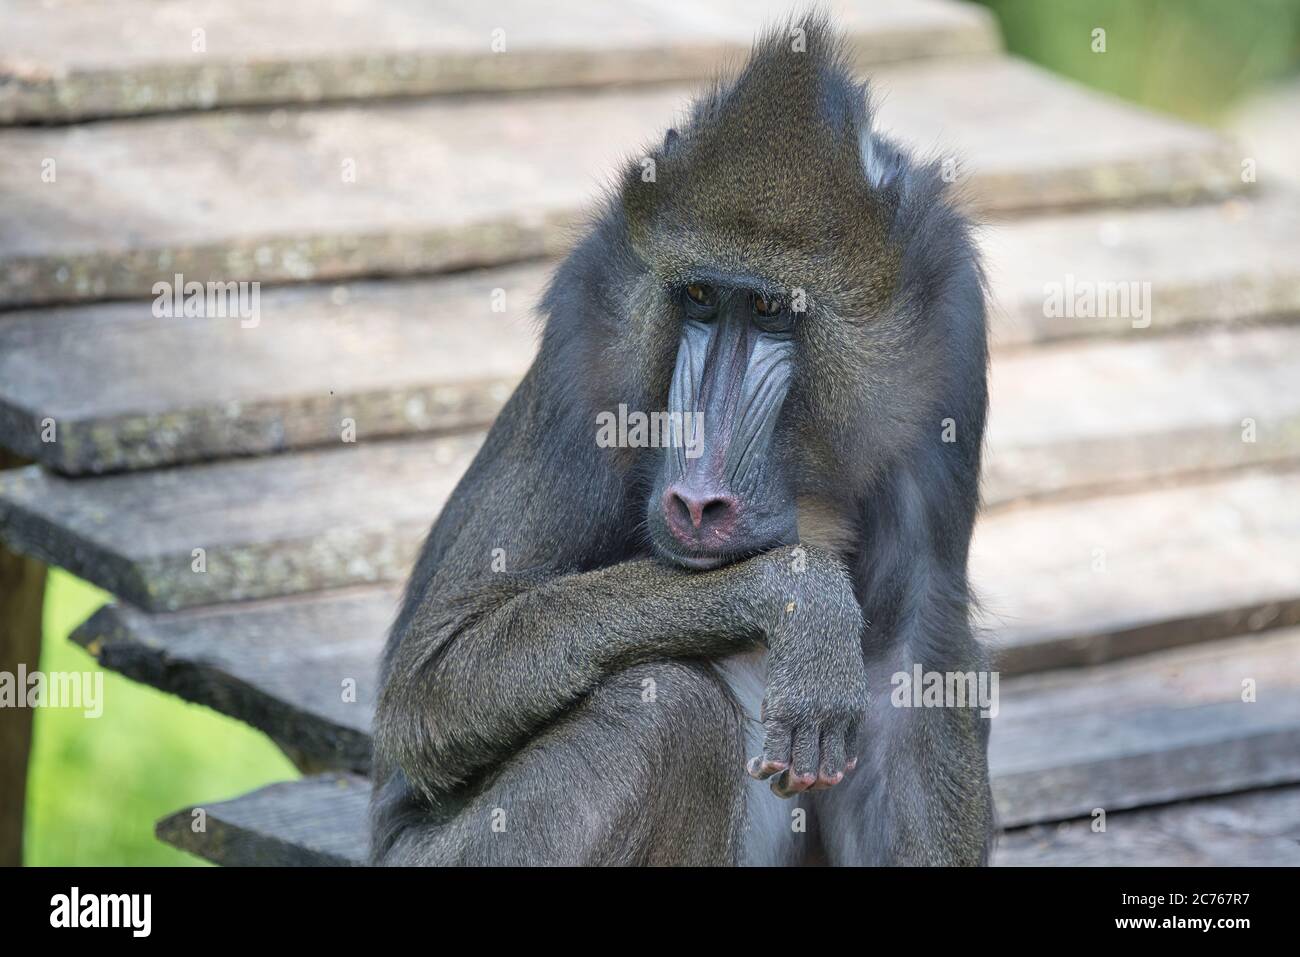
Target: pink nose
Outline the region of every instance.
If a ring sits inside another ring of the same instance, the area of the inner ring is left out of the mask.
[[[664,514],[669,528],[678,539],[688,543],[716,543],[730,533],[735,523],[737,504],[735,498],[729,495],[693,490],[680,485],[672,485],[665,491],[663,499]]]

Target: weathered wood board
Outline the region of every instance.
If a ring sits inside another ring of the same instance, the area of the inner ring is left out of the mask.
[[[1111,811],[1182,798],[1300,780],[1300,630],[1285,630],[1177,649],[1084,669],[1028,675],[1000,682],[989,753],[1000,820],[1006,826],[1076,817],[1099,807]],[[306,769],[341,768],[364,771],[370,766],[367,739],[377,693],[375,666],[396,603],[392,592],[335,596],[157,617],[121,606],[103,609],[73,635],[108,668],[244,720],[268,734]],[[1249,680],[1257,700],[1247,703],[1241,697]]]
[[[1001,713],[994,719],[989,757],[999,821],[1006,827],[1085,816],[1202,796],[1300,782],[1300,629],[1288,630],[1176,649],[1079,670],[1048,672],[1008,680],[1001,688]]]
[[[77,480],[60,477],[31,466],[0,477],[0,536],[15,547],[72,570],[136,604],[156,610],[401,579],[418,544],[482,440],[478,433],[398,442],[365,442],[365,422],[356,422],[358,442],[318,451]],[[1178,608],[1228,610],[1288,599],[1295,584],[1296,477],[1283,475],[1239,478],[1088,502],[1053,504],[1062,510],[987,516],[982,528],[1014,528],[1012,537],[994,536],[995,546],[981,549],[977,536],[976,578],[994,614],[1043,623],[1054,621],[1054,599],[1061,582],[1099,597],[1098,616],[1119,624],[1134,602],[1116,600],[1143,583],[1092,571],[1099,558],[1164,572],[1174,560],[1174,542],[1214,548],[1227,538],[1253,550],[1262,541],[1279,554],[1273,566],[1206,571],[1206,588],[1178,596]],[[1251,462],[1237,424],[1222,422],[1220,439],[1208,428],[1211,465]],[[1000,585],[1036,568],[1048,570],[1042,606],[1022,606],[1015,590]],[[1141,432],[1092,446],[1095,454],[1130,462],[1143,459]],[[1042,491],[1054,491],[1053,481],[1070,478],[1071,434],[1052,436],[1050,421],[1044,434],[1056,440],[1063,462],[1057,470],[1047,455]],[[1258,446],[1280,441],[1267,419],[1261,417]],[[1209,557],[1190,553],[1178,566],[1184,576]],[[1117,453],[1127,441],[1138,448],[1127,460]],[[990,469],[1009,451],[993,447]],[[1079,404],[1062,396],[1063,412]],[[193,570],[202,556],[205,571]]]
[[[679,0],[628,0],[608,6],[562,0],[541,6],[522,0],[499,0],[489,5],[439,0],[317,0],[310,5],[264,3],[257,0],[106,0],[77,4],[8,0],[0,4],[0,122],[66,122],[83,118],[223,107],[466,92],[645,83],[708,78],[718,64],[745,54],[757,29],[803,7],[789,0],[715,0],[706,6]],[[848,37],[857,63],[867,65],[923,57],[987,53],[999,48],[992,15],[978,6],[934,0],[904,0],[863,4],[838,0],[827,5]]]
[[[0,317],[0,442],[65,473],[101,472],[337,443],[343,419],[353,419],[366,437],[444,431],[488,424],[533,357],[538,330],[532,310],[551,267],[526,264],[425,279],[284,287],[262,291],[256,325],[233,318],[156,318],[148,301],[25,310]],[[1300,377],[1296,333],[1276,328],[1234,338],[1168,339],[1156,334],[1166,328],[1230,319],[1235,330],[1252,321],[1300,312],[1300,232],[1290,227],[1300,212],[1295,204],[1252,205],[1235,201],[1211,206],[1024,219],[982,231],[994,295],[990,315],[993,343],[1005,347],[995,362],[989,496],[992,501],[1057,485],[1289,457],[1298,395],[1286,385]],[[1057,291],[1103,290],[1138,282],[1131,315],[1047,316],[1046,300]],[[1114,337],[1117,345],[1017,354],[1026,341],[1097,336]],[[1256,443],[1240,442],[1242,418],[1256,419],[1261,435]],[[44,441],[52,419],[58,441]]]
[[[75,631],[73,637],[103,665],[131,678],[247,722],[275,741],[300,768],[368,770],[370,762],[369,730],[377,695],[377,666],[383,641],[397,609],[398,591],[387,588],[356,590],[155,615],[122,605],[106,605]]]
[[[1094,819],[1035,826],[1002,834],[994,858],[995,866],[1097,866],[1114,867],[1161,866],[1243,867],[1300,866],[1300,787],[1286,787],[1131,811],[1107,817],[1105,832],[1093,830]]]
[[[1101,488],[1185,474],[1207,473],[1255,463],[1294,461],[1300,454],[1300,326],[1210,331],[1193,336],[1068,344],[1003,356],[993,363],[990,384],[990,411],[983,479],[985,501],[991,505],[1068,489]]]
[[[1300,866],[1300,787],[1285,787],[1108,815],[1106,832],[1093,832],[1092,819],[1013,830],[1000,835],[992,862],[997,866]],[[224,866],[360,866],[368,861],[367,805],[370,789],[364,778],[334,773],[269,786],[232,800],[199,806],[206,816],[207,832],[194,831],[194,807],[180,811],[158,823],[158,837],[179,848]]]
[[[187,808],[157,822],[157,837],[177,847],[226,866],[359,866],[368,860],[367,808],[371,789],[366,779],[350,774],[329,774],[274,784],[232,800]]]
[[[523,98],[442,100],[301,110],[233,111],[56,129],[0,130],[0,307],[85,299],[153,297],[156,283],[173,281],[278,282],[437,271],[498,263],[561,251],[619,163],[640,154],[681,113],[689,91],[674,87],[540,95]],[[952,158],[955,181],[985,213],[1226,194],[1241,189],[1238,150],[1218,135],[1108,100],[1016,60],[982,58],[882,69],[876,73],[880,127],[907,143]]]
[[[0,530],[20,549],[76,572],[139,606],[160,609],[262,597],[402,578],[414,558],[415,549],[481,442],[480,434],[409,442],[341,444],[337,449],[270,458],[237,460],[183,469],[136,473],[86,480],[60,478],[30,467],[0,478],[6,500],[0,507]]]
[[[1251,472],[1168,487],[1005,510],[984,516],[977,528],[971,558],[972,578],[990,636],[997,646],[1002,667],[1017,673],[1067,665],[1078,665],[1300,621],[1300,475],[1294,472]]]
[[[534,356],[536,333],[530,310],[546,274],[541,267],[510,267],[423,280],[277,288],[262,294],[260,324],[246,328],[237,320],[155,319],[148,303],[120,303],[37,310],[0,317],[0,442],[29,450],[44,464],[66,473],[114,471],[339,443],[347,419],[362,440],[409,433],[436,433],[490,424]],[[494,290],[502,290],[504,311],[494,311]],[[52,421],[57,441],[45,442]]]

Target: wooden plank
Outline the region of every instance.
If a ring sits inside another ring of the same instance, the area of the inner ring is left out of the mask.
[[[1300,787],[1288,787],[1124,812],[1122,803],[1106,807],[1105,832],[1094,831],[1091,808],[1084,820],[1012,830],[1001,836],[994,861],[1002,866],[1293,865],[1299,863]],[[350,775],[327,775],[272,787],[205,808],[209,831],[196,834],[192,808],[178,813],[159,823],[159,837],[218,863],[313,864],[364,863],[366,850],[366,781]],[[1125,681],[1125,691],[1161,677],[1168,691],[1191,688],[1193,698],[1215,697],[1218,691],[1204,685],[1205,669],[1193,662],[1194,681],[1175,668],[1161,676],[1148,667],[1144,680]],[[1205,769],[1182,752],[1177,758],[1147,759],[1164,772],[1204,781]],[[1241,743],[1226,729],[1219,734],[1219,754],[1248,746],[1263,750],[1274,744],[1265,737]],[[1076,707],[1096,689],[1092,685],[1077,684]],[[1113,780],[1085,784],[1087,794],[1101,794]],[[1243,662],[1237,673],[1270,663],[1258,654],[1249,663]],[[1050,700],[1031,701],[1026,694],[1030,713],[1050,706]],[[1279,683],[1272,675],[1267,690],[1261,685],[1261,695],[1276,693]],[[995,788],[1007,789],[1008,778],[995,773]],[[1292,635],[1290,652],[1293,673],[1297,659]],[[1231,685],[1236,673],[1221,677],[1223,688]],[[1091,707],[1111,705],[1093,698]],[[1289,761],[1294,775],[1295,763],[1293,747]],[[1198,710],[1180,709],[1184,718]],[[1111,719],[1112,730],[1121,719]]]
[[[480,434],[413,441],[342,444],[336,449],[72,481],[31,466],[0,477],[0,534],[11,546],[46,562],[63,566],[142,607],[161,610],[403,579],[423,536],[481,442]],[[1075,613],[1085,608],[1113,633],[1133,635],[1154,648],[1174,639],[1159,632],[1165,621],[1224,615],[1286,615],[1295,599],[1300,521],[1293,506],[1300,476],[1254,473],[1084,501],[1045,503],[1033,510],[1010,509],[988,513],[976,533],[973,577],[1011,655],[1017,653],[1023,622],[1032,622],[1040,646],[1044,629],[1060,628],[1058,654],[1068,655]],[[1152,580],[1168,581],[1158,613],[1147,591]],[[1243,559],[1225,570],[1224,548],[1236,548]],[[1040,584],[1035,594],[1021,585],[1027,574]],[[1077,604],[1061,603],[1063,595],[1080,596]]]
[[[1051,672],[1008,680],[1002,687],[1001,712],[995,720],[990,745],[990,763],[998,820],[1006,827],[1085,816],[1100,808],[1110,812],[1188,798],[1300,782],[1300,629],[1289,630],[1172,650],[1075,671]],[[1248,682],[1255,700],[1243,700]]]
[[[1300,237],[1295,229],[1295,198],[1276,193],[1265,202],[1228,201],[1182,208],[1110,210],[1031,218],[986,227],[979,232],[995,308],[990,329],[995,349],[1044,341],[1109,334],[1137,340],[1155,332],[1193,324],[1295,315],[1300,289]],[[1109,305],[1109,292],[1122,284],[1147,295],[1150,309],[1140,316],[1114,310],[1052,311],[1070,290],[1077,308],[1088,294],[1102,293]]]
[[[704,6],[680,0],[632,0],[608,7],[577,2],[556,2],[542,7],[520,0],[468,5],[450,0],[326,0],[306,6],[237,0],[216,4],[187,0],[107,0],[77,7],[75,14],[54,4],[6,0],[0,7],[7,29],[0,37],[0,122],[61,122],[94,117],[251,105],[465,92],[706,79],[719,63],[745,54],[756,29],[803,6],[790,0],[719,0]],[[997,29],[989,13],[978,7],[935,0],[896,0],[888,4],[863,4],[837,0],[829,5],[862,65],[914,58],[989,52],[998,49]],[[194,51],[194,29],[202,29],[203,51]],[[493,51],[494,30],[500,30],[505,50]]]
[[[977,529],[971,557],[972,578],[1004,671],[1015,673],[1096,662],[1236,633],[1300,622],[1300,513],[1294,505],[1300,495],[1300,474],[1249,472],[1179,486],[1004,510],[984,516]]]
[[[0,307],[85,299],[151,297],[158,281],[304,281],[379,274],[407,274],[493,264],[561,251],[615,165],[635,154],[680,113],[689,92],[679,87],[482,100],[426,101],[294,111],[230,112],[55,129],[0,130]],[[978,59],[882,69],[876,73],[880,128],[925,150],[958,150],[957,181],[983,211],[998,212],[1224,194],[1241,188],[1238,152],[1221,136],[1099,97],[1016,60]]]
[[[534,356],[535,330],[530,312],[547,274],[541,266],[502,268],[425,280],[360,283],[344,287],[300,286],[269,290],[262,296],[262,323],[247,329],[237,320],[157,320],[146,303],[102,304],[11,314],[0,320],[0,441],[27,450],[46,465],[67,473],[102,472],[339,443],[342,421],[352,419],[365,439],[408,433],[437,433],[490,423]],[[50,419],[57,425],[56,442],[41,441]],[[493,290],[503,292],[505,311],[494,312]]]
[[[1001,835],[994,857],[995,866],[1241,866],[1245,867],[1300,866],[1300,787],[1285,787],[1127,812],[1106,817],[1106,831],[1094,831],[1092,819],[1014,830]]]
[[[397,608],[398,592],[384,588],[327,593],[323,595],[152,615],[124,605],[106,605],[75,631],[72,637],[103,665],[136,680],[243,720],[269,736],[305,771],[340,768],[365,772],[370,764],[369,730],[377,695],[376,667],[385,635]]]
[[[1000,357],[992,364],[990,411],[983,482],[985,501],[992,505],[1072,489],[1095,488],[1300,458],[1300,372],[1300,326],[1209,332],[1186,337],[1071,344]]]
[[[17,549],[65,567],[140,606],[159,610],[401,579],[412,562],[419,542],[480,444],[481,434],[412,442],[340,444],[338,449],[259,459],[236,460],[183,469],[123,474],[90,480],[70,480],[30,467],[0,478],[0,534]]]
[[[361,865],[367,861],[369,833],[366,814],[371,789],[366,779],[346,774],[332,774],[273,784],[232,800],[186,808],[158,822],[155,833],[162,841],[225,866],[338,866]]]
[[[329,444],[338,440],[340,420],[354,418],[367,437],[438,432],[488,424],[533,357],[536,329],[532,310],[551,267],[527,264],[418,280],[282,287],[263,292],[259,324],[246,328],[238,319],[156,319],[145,301],[15,311],[0,320],[0,442],[65,473],[101,472]],[[1287,423],[1300,399],[1274,382],[1298,377],[1293,331],[1262,331],[1241,337],[1178,341],[1152,335],[1162,329],[1230,318],[1237,323],[1300,312],[1300,234],[1290,226],[1300,214],[1296,203],[1256,205],[1233,202],[1210,206],[1026,219],[983,232],[993,284],[992,333],[995,346],[1090,335],[1122,335],[1125,345],[1017,356],[1010,347],[995,361],[989,501],[1052,489],[1065,477],[1074,482],[1285,458],[1291,453]],[[1054,283],[1093,287],[1140,281],[1153,284],[1141,319],[1044,317],[1044,290]],[[1257,443],[1227,442],[1247,416],[1257,418],[1262,433]],[[1191,252],[1211,232],[1219,238],[1209,253]],[[57,423],[58,442],[41,441],[48,419]],[[1063,461],[1062,441],[1080,442]]]
[[[1106,832],[1092,832],[1090,820],[1012,830],[1001,835],[992,862],[997,866],[1300,866],[1300,787],[1285,787],[1108,815]],[[325,775],[267,787],[228,801],[203,806],[210,826],[206,834],[192,832],[192,809],[183,810],[158,823],[159,838],[217,864],[307,865],[312,866],[364,865],[368,857],[367,782],[349,775]]]
[[[1293,628],[1157,653],[1089,668],[1009,678],[1001,687],[989,753],[1000,820],[1006,827],[1085,815],[1099,807],[1109,812],[1143,805],[1300,780],[1300,630]],[[124,606],[101,610],[73,635],[105,666],[249,722],[282,744],[306,768],[368,769],[366,742],[377,693],[374,670],[396,597],[386,591],[156,617]],[[1254,681],[1256,701],[1242,702],[1243,682]],[[352,688],[352,700],[341,699],[341,688]]]

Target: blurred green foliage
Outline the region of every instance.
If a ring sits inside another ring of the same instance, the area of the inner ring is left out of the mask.
[[[1097,89],[1197,121],[1214,122],[1245,93],[1262,84],[1296,71],[1300,64],[1300,0],[980,0],[997,15],[1008,50]],[[1093,52],[1093,30],[1105,29],[1105,53]]]
[[[77,710],[41,709],[36,712],[25,830],[25,863],[31,865],[170,865],[199,863],[195,858],[164,845],[153,836],[154,821],[187,805],[232,797],[272,781],[297,777],[295,768],[269,740],[246,725],[105,671],[102,717],[90,720]],[[110,596],[63,571],[51,569],[46,593],[41,668],[46,671],[98,671],[96,660],[67,640],[70,633]]]

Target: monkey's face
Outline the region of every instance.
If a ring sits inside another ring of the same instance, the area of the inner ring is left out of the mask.
[[[646,507],[653,545],[662,556],[692,568],[710,568],[784,542],[794,541],[797,533],[792,482],[774,445],[775,428],[790,387],[794,361],[793,314],[785,300],[755,282],[735,284],[718,277],[701,277],[671,291],[682,316],[681,331],[667,402],[672,440],[662,451],[662,464]]]
[[[641,409],[664,407],[685,440],[657,450],[645,513],[652,543],[661,556],[692,567],[712,567],[795,540],[811,523],[851,532],[873,483],[928,435],[938,417],[962,338],[975,364],[983,352],[937,318],[965,295],[949,283],[962,250],[961,229],[951,217],[928,220],[930,178],[907,180],[901,153],[872,134],[862,89],[844,80],[825,37],[810,35],[806,53],[775,42],[764,47],[734,82],[697,102],[688,123],[640,162],[627,165],[619,193],[618,279],[603,296],[620,321],[602,327],[602,366],[614,384],[601,397]]]

